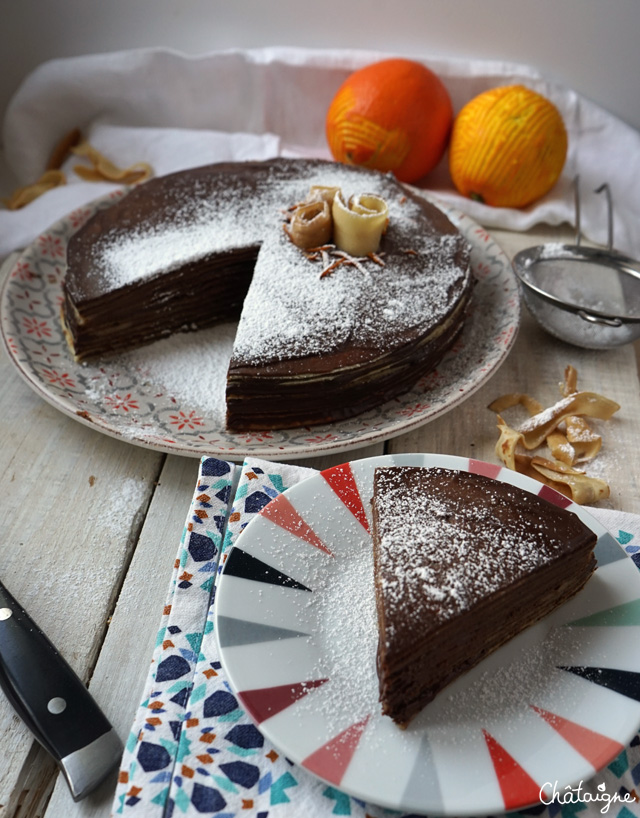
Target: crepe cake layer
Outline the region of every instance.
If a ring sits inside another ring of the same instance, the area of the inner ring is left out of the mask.
[[[571,512],[516,487],[481,475],[441,468],[393,467],[377,469],[374,476],[373,511],[374,573],[379,632],[377,661],[382,712],[404,727],[440,690],[510,639],[554,610],[581,590],[594,571],[596,535]]]
[[[440,210],[388,175],[320,160],[277,159],[264,162],[226,163],[199,168],[155,179],[135,189],[117,203],[95,214],[69,241],[63,317],[72,349],[78,360],[130,348],[178,331],[202,328],[241,315],[227,380],[227,428],[238,431],[307,425],[351,417],[407,390],[425,373],[433,368],[461,331],[471,290],[468,244]],[[283,229],[286,209],[304,200],[312,185],[339,186],[345,195],[373,193],[386,199],[391,220],[378,252],[385,266],[367,258],[352,266],[343,264],[322,278],[322,262],[312,261],[290,242]]]

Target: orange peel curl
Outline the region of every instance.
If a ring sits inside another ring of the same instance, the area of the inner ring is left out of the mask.
[[[496,455],[508,468],[533,478],[553,488],[579,504],[594,503],[610,497],[610,489],[606,481],[589,475],[574,466],[578,463],[593,460],[602,448],[602,437],[591,429],[586,418],[609,420],[621,407],[615,401],[594,392],[577,391],[578,372],[573,366],[565,368],[564,380],[560,385],[561,399],[546,409],[535,399],[524,393],[510,393],[494,400],[488,407],[498,414],[497,421],[499,436],[495,449]],[[501,412],[519,405],[524,406],[530,417],[513,429],[502,417]],[[518,450],[533,451],[543,445],[547,446],[552,459],[533,454],[526,454]]]
[[[52,169],[44,172],[38,180],[34,183],[16,188],[8,198],[2,200],[8,210],[17,210],[24,207],[48,191],[60,186],[66,184],[66,175],[59,170]]]
[[[90,166],[80,165],[75,165],[73,169],[76,174],[85,181],[106,181],[129,185],[137,184],[147,180],[154,174],[150,164],[143,162],[138,162],[126,168],[120,168],[87,141],[84,140],[70,149],[73,154],[86,159],[90,162]]]

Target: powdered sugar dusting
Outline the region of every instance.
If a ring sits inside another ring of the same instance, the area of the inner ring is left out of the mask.
[[[195,333],[184,333],[121,356],[122,362],[136,369],[142,376],[163,387],[170,394],[179,398],[188,394],[192,407],[205,411],[218,423],[224,426],[226,411],[225,391],[227,371],[232,351],[237,323],[226,323]]]
[[[576,693],[558,666],[571,663],[573,654],[579,655],[590,643],[590,634],[582,631],[578,634],[574,629],[553,627],[542,623],[525,631],[482,663],[442,691],[419,719],[419,723],[427,719],[431,729],[448,731],[452,725],[489,724],[498,721],[511,732],[519,732],[532,716],[531,704],[540,702],[571,703]]]
[[[316,621],[323,624],[312,637],[317,646],[320,659],[316,678],[330,677],[325,696],[312,696],[298,706],[322,710],[323,718],[330,723],[347,713],[356,721],[370,714],[377,707],[378,693],[378,680],[376,668],[377,626],[375,599],[372,586],[373,568],[373,555],[370,547],[365,547],[350,555],[341,555],[334,571],[324,572],[317,585],[310,603],[316,606]]]
[[[433,622],[443,622],[470,608],[481,599],[508,583],[516,581],[540,566],[550,562],[562,544],[561,538],[539,536],[545,522],[530,515],[526,525],[521,519],[516,532],[513,526],[506,526],[504,513],[510,502],[516,509],[518,502],[511,487],[506,488],[506,499],[499,499],[494,493],[481,491],[470,497],[453,498],[448,492],[445,501],[438,496],[438,479],[421,482],[417,491],[415,485],[406,485],[401,476],[402,469],[382,470],[376,493],[382,581],[386,607],[391,611],[399,605],[410,616],[413,609],[428,610]],[[389,637],[394,618],[392,613],[389,617]]]
[[[239,185],[231,185],[226,189],[217,190],[215,196],[211,196],[201,184],[186,188],[182,197],[177,192],[176,199],[179,204],[160,216],[159,220],[144,221],[136,225],[125,224],[112,230],[96,242],[92,250],[94,269],[111,288],[115,289],[180,268],[189,263],[199,261],[214,253],[259,243],[268,222],[275,223],[276,214],[264,207],[256,196],[251,196]],[[162,209],[162,202],[158,202],[158,208]]]
[[[575,399],[575,395],[569,395],[551,406],[541,411],[524,421],[519,425],[518,430],[523,433],[537,429],[552,421],[569,408]]]
[[[383,176],[372,175],[365,180],[374,193],[384,198],[389,208],[389,229],[381,244],[381,255],[386,263],[384,267],[369,259],[361,259],[356,266],[341,265],[331,276],[320,278],[321,266],[306,259],[303,252],[293,245],[279,227],[269,232],[262,246],[238,331],[234,356],[235,363],[263,363],[273,359],[277,348],[277,358],[301,357],[337,351],[346,341],[364,346],[388,340],[391,327],[400,336],[411,329],[425,330],[441,320],[451,308],[451,292],[465,275],[454,257],[464,243],[459,234],[443,235],[425,229],[424,213],[416,202],[403,196],[395,181]],[[340,187],[348,197],[364,183],[347,168],[337,167],[314,172],[314,177],[296,184],[296,196],[292,196],[291,182],[286,186],[276,185],[280,202],[289,203],[303,197],[311,183]]]
[[[237,363],[259,363],[272,359],[276,348],[279,357],[286,358],[325,353],[338,349],[347,341],[364,346],[387,339],[391,328],[399,337],[408,330],[431,327],[445,316],[451,305],[449,293],[462,273],[453,263],[453,256],[459,245],[457,237],[442,237],[412,242],[422,250],[417,256],[406,256],[402,266],[382,267],[367,259],[365,268],[341,266],[333,275],[321,279],[319,267],[303,258],[300,250],[290,243],[283,233],[278,232],[263,243],[238,330],[234,355]],[[418,276],[422,286],[415,286]]]
[[[211,223],[205,220],[198,223],[180,225],[172,227],[164,225],[146,232],[134,231],[123,237],[116,234],[103,250],[100,268],[112,285],[117,287],[124,286],[142,278],[146,278],[177,269],[190,262],[199,260],[208,254],[225,249],[229,246],[229,239],[213,229]]]
[[[188,395],[189,411],[205,413],[208,419],[224,429],[226,414],[226,377],[233,346],[237,323],[231,322],[196,332],[185,332],[126,353],[122,353],[112,359],[112,366],[116,371],[135,372],[138,380],[137,387],[140,396],[145,395],[148,406],[155,406],[161,396],[176,401],[177,405],[182,405]],[[114,389],[110,376],[96,377],[88,380],[85,388],[87,399],[96,402],[104,401],[106,397],[113,395]],[[131,431],[136,435],[161,435],[161,427],[150,423],[147,417],[146,426],[135,425]]]
[[[436,326],[452,308],[452,298],[468,275],[465,253],[457,260],[466,243],[456,231],[443,236],[426,220],[423,209],[392,177],[332,163],[277,165],[253,180],[231,174],[212,189],[202,180],[176,179],[177,190],[170,190],[170,203],[159,197],[150,219],[123,224],[97,240],[91,249],[93,268],[110,290],[138,283],[220,252],[262,245],[236,339],[235,362],[251,364],[330,353],[348,341],[353,345],[389,342],[391,332],[401,345],[408,331],[423,333]],[[315,264],[289,241],[283,229],[286,209],[304,200],[313,184],[341,188],[345,197],[369,192],[385,198],[389,209],[389,227],[379,250],[385,267],[369,259],[360,260],[357,266],[341,265],[332,275],[321,278],[321,265]]]

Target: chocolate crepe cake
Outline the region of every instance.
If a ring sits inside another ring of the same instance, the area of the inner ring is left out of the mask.
[[[433,369],[462,329],[471,288],[468,245],[442,212],[389,175],[319,160],[278,159],[265,162],[227,163],[192,169],[152,180],[136,188],[112,206],[99,211],[69,240],[62,317],[71,350],[78,361],[128,349],[179,331],[197,329],[240,318],[227,383],[227,426],[236,431],[300,426],[347,418],[409,390],[422,375]],[[341,260],[331,248],[313,258],[291,242],[283,227],[286,209],[305,199],[312,185],[338,186],[346,196],[368,192],[384,198],[389,208],[389,225],[376,256],[340,264],[323,276],[323,263]],[[203,348],[201,365],[206,366],[207,354]]]
[[[520,488],[480,475],[440,468],[392,467],[375,469],[373,511],[374,575],[379,628],[378,671],[382,712],[404,727],[440,690],[507,641],[554,610],[582,589],[594,570],[596,535],[574,514]]]

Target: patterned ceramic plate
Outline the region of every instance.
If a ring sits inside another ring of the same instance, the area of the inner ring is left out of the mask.
[[[472,265],[478,283],[474,293],[473,312],[455,349],[408,393],[380,407],[343,422],[300,429],[241,434],[227,433],[224,418],[224,382],[233,339],[233,325],[175,336],[129,354],[80,365],[71,358],[61,328],[59,314],[68,237],[99,207],[108,206],[121,192],[72,213],[38,238],[22,255],[10,271],[3,290],[0,308],[0,326],[7,353],[29,385],[42,397],[64,413],[103,432],[149,448],[190,456],[217,455],[233,459],[248,456],[291,459],[353,449],[403,433],[443,414],[466,399],[492,375],[508,354],[516,335],[520,317],[520,305],[516,279],[508,259],[484,229],[463,214],[448,207],[443,208],[472,245]]]
[[[225,672],[243,705],[262,731],[288,758],[330,784],[358,798],[387,808],[423,813],[453,815],[500,813],[533,805],[592,777],[622,751],[640,723],[640,653],[633,647],[640,635],[640,574],[613,537],[582,508],[541,484],[497,466],[457,457],[413,454],[364,459],[314,475],[270,502],[239,536],[225,563],[216,599],[216,632]],[[375,466],[392,464],[435,465],[481,473],[534,492],[577,513],[597,534],[598,569],[581,593],[540,623],[528,629],[445,689],[402,731],[380,714],[375,663],[377,636],[368,509]]]

